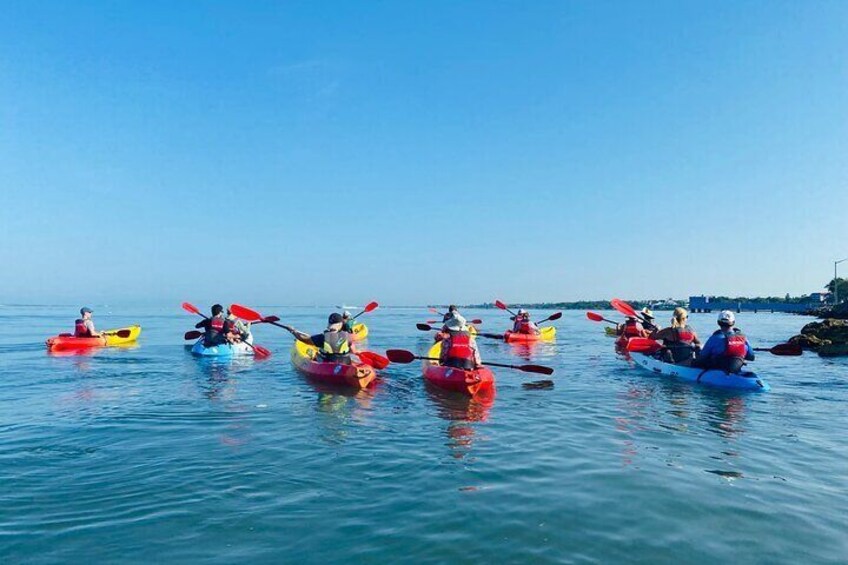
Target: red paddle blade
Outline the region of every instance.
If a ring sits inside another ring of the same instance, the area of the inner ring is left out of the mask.
[[[474,319],[468,322],[470,324],[476,325],[480,325],[484,322],[480,319]]]
[[[183,309],[190,313],[195,314],[202,315],[201,311],[197,308],[191,304],[187,302],[183,302],[181,306]]]
[[[663,347],[656,341],[649,338],[642,338],[634,337],[628,339],[626,346],[627,351],[631,352],[648,353],[648,354],[653,353],[661,349]]]
[[[441,323],[437,320],[427,320],[426,323],[429,324],[434,324]]]
[[[610,301],[613,308],[620,313],[626,316],[631,317],[638,317],[634,308],[627,303],[619,299],[615,298]]]
[[[586,314],[588,319],[597,322],[605,321],[604,320],[603,316],[593,312],[587,312]]]
[[[417,324],[416,323],[416,328],[421,331],[430,331],[435,328],[433,328],[429,325],[425,324],[419,324],[421,323]]]
[[[410,363],[415,360],[415,356],[412,352],[405,350],[387,350],[386,355],[391,362],[405,364]]]
[[[799,356],[803,354],[803,350],[798,344],[792,343],[785,343],[774,346],[768,351],[774,355],[785,356]]]
[[[365,351],[357,353],[361,361],[379,370],[384,369],[390,364],[390,360],[378,354],[372,352]]]
[[[373,301],[366,305],[364,309],[363,308],[363,313],[368,313],[373,311],[378,308],[379,304],[375,301]]]
[[[258,358],[266,358],[270,356],[271,352],[267,349],[263,347],[258,345],[254,345],[253,348],[254,348],[255,356]]]
[[[554,372],[553,368],[544,366],[532,365],[525,365],[521,366],[517,366],[518,370],[525,372],[542,374],[549,375]]]
[[[200,338],[203,334],[202,332],[195,330],[187,332],[184,335],[184,339],[187,340],[194,340]]]
[[[560,319],[562,316],[562,312],[558,312],[552,315],[546,320],[551,321],[552,321]]]
[[[508,306],[506,304],[499,300],[495,300],[495,306],[500,309],[504,310],[508,310]]]
[[[279,322],[280,318],[272,315],[273,316],[268,316],[259,321],[258,323],[272,323]]]
[[[238,304],[232,304],[230,307],[230,312],[239,318],[252,322],[262,320],[262,316],[257,312],[253,310]]]
[[[431,307],[427,309],[432,313],[442,315],[444,315],[436,309]]]

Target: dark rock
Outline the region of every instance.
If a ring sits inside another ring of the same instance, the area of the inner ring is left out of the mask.
[[[811,322],[803,327],[800,334],[791,338],[788,342],[798,344],[803,348],[816,351],[823,356],[831,356],[848,355],[848,320],[834,319],[826,319],[821,322]]]

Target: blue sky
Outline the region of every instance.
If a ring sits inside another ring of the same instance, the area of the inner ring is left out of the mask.
[[[190,2],[26,2],[0,7],[0,191],[0,303],[223,301],[291,305],[361,303],[375,297],[385,304],[596,299],[610,297],[683,297],[693,294],[776,294],[815,292],[831,276],[833,259],[848,257],[848,35],[848,2],[490,2]]]

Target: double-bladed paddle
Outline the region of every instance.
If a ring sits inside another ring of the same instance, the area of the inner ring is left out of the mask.
[[[411,352],[406,350],[388,350],[386,353],[387,357],[393,362],[404,364],[410,363],[416,360],[441,361],[440,359],[431,357],[417,356]],[[549,375],[554,372],[553,368],[536,365],[512,365],[486,362],[482,364],[486,366],[508,368],[525,372]]]
[[[251,344],[243,340],[242,343],[249,346],[254,352],[257,358],[263,358],[268,357],[272,354],[269,350],[261,346]],[[202,313],[199,309],[190,303],[184,302],[181,307],[188,312],[199,315],[206,320],[210,319]],[[231,312],[238,317],[243,317],[233,311],[231,306]],[[188,332],[187,335],[192,332]]]
[[[586,314],[588,319],[597,322],[606,322],[618,326],[618,323],[609,319],[605,318],[599,314],[592,312],[587,312]]]
[[[421,331],[435,331],[440,332],[442,331],[440,327],[434,327],[427,324],[417,323],[416,328]],[[496,339],[503,341],[504,339],[504,335],[491,333],[478,332],[473,336],[480,336],[489,338]]]
[[[754,351],[767,352],[779,356],[799,356],[803,354],[803,349],[798,344],[792,343],[784,343],[768,348],[753,348]]]

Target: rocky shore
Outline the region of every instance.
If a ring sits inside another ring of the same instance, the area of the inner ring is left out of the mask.
[[[819,355],[827,357],[848,355],[848,319],[839,319],[829,318],[819,322],[811,322],[802,328],[801,333],[791,338],[789,343],[796,343],[805,349],[816,351]]]

